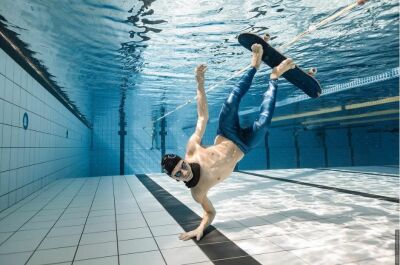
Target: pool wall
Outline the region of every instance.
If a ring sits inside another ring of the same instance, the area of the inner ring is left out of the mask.
[[[90,161],[91,130],[41,85],[5,52],[0,48],[0,191],[0,211],[27,197],[34,192],[48,185],[54,180],[67,177],[89,177]]]

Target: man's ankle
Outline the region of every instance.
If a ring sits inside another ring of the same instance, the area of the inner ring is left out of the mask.
[[[270,80],[278,80],[280,76],[279,76],[275,74],[271,73],[270,76]]]

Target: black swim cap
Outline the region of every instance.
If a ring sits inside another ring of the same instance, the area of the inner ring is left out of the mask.
[[[174,154],[167,154],[163,156],[161,163],[164,173],[166,173],[170,176],[173,170],[179,162],[181,159],[182,158]]]

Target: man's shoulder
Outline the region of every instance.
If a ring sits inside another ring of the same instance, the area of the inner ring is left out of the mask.
[[[206,151],[206,147],[201,144],[197,142],[193,142],[189,141],[186,147],[186,157],[194,157],[201,153],[207,152]]]

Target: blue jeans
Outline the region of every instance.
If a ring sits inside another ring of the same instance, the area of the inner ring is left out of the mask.
[[[250,88],[253,78],[257,70],[256,68],[252,67],[243,75],[236,86],[232,90],[223,105],[219,117],[219,126],[217,131],[217,135],[221,135],[227,138],[236,144],[241,150],[245,154],[255,147],[263,141],[271,121],[275,106],[278,85],[277,80],[269,80],[269,87],[263,96],[263,100],[259,110],[259,115],[257,120],[250,127],[244,128],[240,127],[238,112],[241,99]]]

